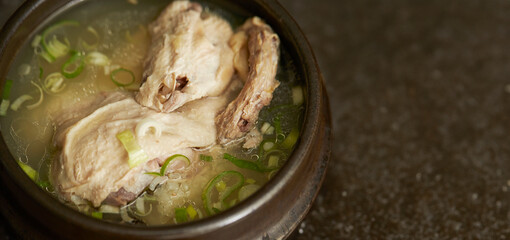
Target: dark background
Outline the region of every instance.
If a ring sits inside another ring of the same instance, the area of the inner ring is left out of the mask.
[[[334,136],[330,165],[323,187],[311,211],[295,235],[298,240],[311,239],[510,239],[510,1],[502,0],[280,0],[303,29],[315,52],[329,93],[334,129]],[[21,1],[0,0],[0,26]]]

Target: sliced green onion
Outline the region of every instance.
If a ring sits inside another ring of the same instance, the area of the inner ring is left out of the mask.
[[[157,198],[155,197],[156,196],[150,195],[147,193],[144,195],[145,201],[157,201]]]
[[[259,166],[254,162],[237,158],[227,153],[224,154],[224,159],[228,160],[229,161],[235,165],[240,168],[252,170],[262,172],[263,170],[259,168]]]
[[[274,170],[270,172],[269,173],[267,177],[269,178],[267,179],[270,179],[274,177],[274,176],[278,171],[278,169]]]
[[[230,182],[234,179],[235,181],[228,186],[225,190],[220,193],[217,193],[217,199],[221,204],[226,205],[225,201],[232,193],[240,188],[244,183],[244,176],[240,173],[236,171],[225,171],[212,178],[202,192],[202,198],[205,210],[206,210],[207,214],[211,215],[225,209],[223,208],[219,209],[217,204],[213,204],[213,191],[217,183],[221,181]]]
[[[18,71],[19,75],[24,76],[28,75],[29,73],[30,75],[31,67],[31,66],[27,64],[23,64],[18,67]]]
[[[105,204],[104,204],[100,206],[99,211],[99,212],[106,213],[119,214],[120,210],[119,207]]]
[[[43,68],[41,67],[39,67],[39,79],[42,79],[43,75]]]
[[[40,56],[44,58],[47,62],[52,63],[55,61],[55,58],[53,58],[39,46],[35,48],[34,47],[34,52],[35,54]]]
[[[95,212],[97,211],[93,212],[92,211],[91,216],[94,218],[99,219],[103,219],[103,213],[101,212]]]
[[[268,172],[279,168],[281,164],[280,164],[282,159],[283,161],[287,157],[286,153],[278,149],[274,149],[272,150],[267,152],[267,153],[262,154],[257,163],[259,168],[260,169],[265,172]]]
[[[64,39],[65,44],[58,40],[57,36],[53,34],[56,31],[61,28],[69,26],[79,26],[79,23],[77,21],[73,21],[65,20],[67,21],[62,21],[55,24],[44,30],[42,34],[41,43],[44,50],[49,56],[53,63],[55,59],[65,55],[69,52],[70,48],[70,44],[68,40]]]
[[[93,27],[89,26],[87,28],[87,32],[89,32],[94,36],[95,40],[95,42],[91,44],[89,44],[85,41],[82,41],[82,45],[88,50],[90,50],[96,48],[99,44],[99,35],[95,29]]]
[[[186,209],[187,214],[190,219],[190,220],[194,220],[198,213],[197,212],[194,208],[193,206],[189,205]]]
[[[85,62],[88,64],[100,66],[106,66],[110,64],[110,60],[107,56],[102,53],[95,51],[93,52],[88,53],[85,59]]]
[[[280,157],[275,155],[270,155],[268,161],[268,168],[273,168],[278,167],[280,159]]]
[[[43,88],[47,91],[51,93],[57,93],[61,91],[65,88],[66,84],[64,82],[64,76],[59,72],[54,72],[56,73],[49,74],[44,81],[43,86]]]
[[[27,105],[26,108],[30,110],[40,105],[42,102],[44,98],[43,90],[42,89],[39,85],[32,81],[31,80],[31,84],[35,86],[38,90],[40,94],[39,100],[35,103],[30,105]]]
[[[212,156],[200,154],[200,160],[210,162],[214,159],[213,158]]]
[[[49,62],[53,62],[55,59],[48,54],[48,53],[44,51],[41,45],[42,36],[40,35],[36,35],[33,40],[31,44],[31,45],[34,49],[34,53],[37,55],[39,55]]]
[[[303,98],[303,91],[301,87],[300,86],[296,86],[292,88],[292,94],[293,104],[296,105],[300,105],[302,104],[304,99]]]
[[[144,198],[139,198],[135,201],[136,211],[142,214],[145,214],[145,202]]]
[[[37,185],[42,188],[51,188],[52,186],[50,182],[48,181],[37,181]]]
[[[38,177],[38,173],[33,168],[19,160],[18,159],[18,163],[19,165],[26,174],[34,181],[36,181]]]
[[[249,184],[253,184],[256,183],[256,180],[252,179],[253,178],[248,178],[248,180],[247,178],[245,182]]]
[[[239,202],[240,201],[242,201],[247,198],[254,193],[259,189],[260,189],[260,186],[256,184],[248,184],[250,185],[246,185],[242,187],[241,187],[238,193]]]
[[[33,99],[33,97],[25,94],[19,97],[11,104],[11,108],[13,111],[17,111],[22,104],[26,101]]]
[[[259,151],[257,156],[258,158],[256,159],[258,159],[264,155],[264,153],[270,151],[274,149],[277,145],[274,139],[265,139],[267,140],[263,140],[259,145]]]
[[[264,142],[263,142],[262,146],[264,151],[268,151],[274,148],[275,144],[275,143],[270,141],[266,141]]]
[[[147,155],[140,146],[137,142],[132,131],[133,130],[128,129],[116,135],[116,136],[120,141],[123,145],[127,152],[129,157],[128,162],[130,168],[133,168],[137,166],[142,163],[146,162],[148,160],[148,156]]]
[[[125,206],[121,208],[120,209],[120,214],[121,218],[124,222],[128,222],[129,223],[134,221],[135,219],[134,220],[131,216],[130,218],[128,211],[127,213],[127,207]]]
[[[34,48],[40,45],[42,37],[41,35],[36,35],[33,39],[31,43],[31,46]]]
[[[150,191],[154,191],[158,185],[159,185],[163,183],[167,180],[168,180],[168,177],[164,176],[160,176],[160,173],[158,172],[153,172],[149,173],[145,173],[147,174],[154,175],[158,177],[155,177],[149,185],[149,187],[148,187]]]
[[[187,213],[186,208],[175,208],[175,219],[177,223],[182,223],[187,222]]]
[[[274,133],[275,129],[273,126],[270,126],[265,133],[267,135],[272,135]]]
[[[135,130],[137,137],[141,137],[144,136],[149,128],[152,128],[156,137],[160,137],[162,132],[162,127],[160,123],[155,120],[148,118],[146,118],[139,122],[136,127]]]
[[[276,142],[280,142],[284,140],[285,136],[283,133],[281,125],[281,121],[280,114],[276,114],[278,115],[274,117],[273,121],[275,129],[276,135]]]
[[[0,116],[6,116],[7,112],[8,109],[10,104],[10,100],[2,99],[2,101],[0,105]]]
[[[271,126],[270,123],[266,122],[261,126],[260,131],[262,134],[266,134],[266,133]]]
[[[217,191],[220,192],[221,192],[225,191],[227,186],[225,182],[223,181],[219,181],[215,186]]]
[[[12,80],[7,79],[3,90],[2,101],[0,105],[0,116],[5,116],[9,107],[10,103],[9,96],[10,98],[10,93],[12,85]]]
[[[69,59],[62,65],[61,70],[62,75],[69,79],[77,77],[83,71],[84,67],[84,59],[83,55],[79,52],[75,51],[71,51],[71,55]]]
[[[299,132],[298,128],[295,128],[291,130],[291,131],[282,143],[281,142],[281,147],[288,149],[291,149],[295,144],[296,143],[299,136]]]
[[[170,162],[175,161],[173,162],[180,160],[185,162],[186,163],[186,167],[190,166],[190,160],[185,156],[181,154],[175,154],[166,159],[164,163],[161,168],[159,173],[157,172],[147,172],[146,174],[154,175],[159,176],[164,176],[166,172],[166,169],[170,163]]]
[[[118,86],[121,87],[123,87],[131,85],[133,82],[134,84],[135,78],[134,73],[131,71],[123,68],[119,68],[111,72],[110,76],[112,81]],[[124,83],[117,81],[115,76],[119,73],[122,73],[120,72],[125,72],[129,74],[131,76],[131,80],[128,82]]]

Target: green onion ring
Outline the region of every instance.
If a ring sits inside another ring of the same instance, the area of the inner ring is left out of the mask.
[[[48,62],[53,62],[57,58],[66,54],[69,50],[70,45],[66,38],[66,45],[58,40],[54,34],[52,38],[48,43],[47,38],[51,33],[60,28],[68,26],[79,26],[79,22],[76,21],[64,20],[53,25],[44,30],[41,36],[41,44],[43,49],[49,56],[50,61]]]
[[[119,68],[111,72],[110,76],[112,81],[118,86],[121,87],[123,87],[131,85],[133,82],[134,84],[135,78],[134,73],[131,71],[123,68]],[[116,80],[115,81],[115,76],[118,72],[122,72],[120,71],[126,72],[130,74],[132,78],[130,82],[126,83],[121,83]]]
[[[219,194],[219,200],[224,204],[225,199],[229,197],[232,193],[237,190],[244,185],[244,176],[240,173],[236,171],[225,171],[212,178],[202,192],[202,198],[205,210],[206,210],[207,214],[211,215],[217,212],[213,207],[211,196],[212,192],[215,188],[214,186],[219,182],[223,180],[228,177],[234,177],[238,178],[238,181],[231,185],[226,190]]]
[[[227,153],[224,153],[224,159],[225,159],[229,161],[235,165],[240,168],[247,169],[260,172],[263,172],[264,170],[260,168],[258,164],[255,162],[237,158]]]
[[[200,154],[200,160],[210,162],[214,159],[213,158],[212,156]]]
[[[187,222],[187,213],[186,208],[175,208],[175,219],[177,223],[182,223]]]
[[[71,53],[71,57],[63,64],[61,68],[61,72],[63,76],[69,79],[74,78],[81,74],[84,68],[84,56],[79,52],[72,50]],[[71,67],[70,71],[69,67]]]
[[[257,161],[257,164],[260,170],[264,172],[269,172],[277,169],[281,167],[280,166],[270,167],[268,162],[271,155],[276,155],[279,157],[280,161],[283,160],[285,160],[287,158],[287,154],[286,153],[282,151],[277,149],[274,149],[264,153],[264,155],[259,158],[259,161]]]
[[[187,163],[187,167],[190,166],[190,160],[185,156],[181,154],[176,154],[167,158],[161,168],[159,173],[157,172],[147,172],[146,174],[158,176],[163,176],[165,175],[166,169],[170,163],[171,162],[174,160],[179,159],[183,160]]]

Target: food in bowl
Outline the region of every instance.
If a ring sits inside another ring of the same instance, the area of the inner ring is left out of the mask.
[[[140,1],[135,6],[125,1],[111,1],[106,4],[95,2],[80,5],[58,16],[39,31],[19,54],[8,75],[0,109],[3,136],[20,165],[35,182],[71,207],[87,215],[110,221],[151,225],[182,223],[199,219],[224,211],[247,198],[269,180],[285,162],[298,138],[303,110],[303,90],[291,60],[271,27],[260,18],[240,16],[227,12],[212,4],[183,1],[174,1],[165,6],[160,2]]]

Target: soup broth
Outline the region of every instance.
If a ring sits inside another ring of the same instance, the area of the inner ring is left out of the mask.
[[[91,1],[78,4],[53,18],[42,26],[22,48],[11,66],[4,89],[3,115],[0,119],[2,134],[13,156],[32,179],[48,193],[59,198],[49,179],[51,166],[62,150],[55,146],[55,116],[61,111],[84,103],[104,92],[136,92],[142,82],[144,63],[151,40],[148,30],[148,25],[170,1],[141,0],[137,1],[116,0],[112,1]],[[95,207],[83,199],[61,200],[67,205],[87,215],[108,221],[150,225],[173,224],[197,220],[226,210],[247,198],[270,180],[290,155],[298,138],[304,106],[303,84],[296,74],[292,60],[285,50],[285,46],[280,46],[280,56],[276,78],[280,83],[269,106],[263,107],[255,127],[262,136],[262,142],[253,148],[244,148],[242,142],[226,145],[215,145],[208,148],[194,149],[198,157],[188,165],[183,161],[171,164],[183,164],[183,167],[167,173],[165,177],[154,175],[154,180],[139,197],[125,206],[117,207],[105,204]],[[232,12],[205,1],[200,1],[207,14],[216,14],[227,20],[235,31],[250,14]],[[53,47],[58,50],[60,44],[69,45],[70,51],[54,59],[45,55],[44,46],[37,45],[41,38],[48,37],[48,44],[56,38]],[[188,178],[182,176],[190,172],[195,176]],[[191,168],[183,172],[182,168]]]

